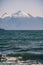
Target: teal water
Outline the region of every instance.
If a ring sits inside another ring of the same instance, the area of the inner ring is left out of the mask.
[[[43,30],[0,30],[0,54],[5,54],[3,53],[8,54],[12,54],[25,53],[35,54],[39,55],[43,55]]]

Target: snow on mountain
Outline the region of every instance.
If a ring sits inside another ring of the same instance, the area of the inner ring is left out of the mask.
[[[14,17],[30,17],[30,14],[28,14],[23,11],[19,11],[11,15]]]
[[[6,11],[5,13],[1,15],[1,18],[4,18],[9,16]]]
[[[26,13],[23,11],[17,11],[17,12],[10,15],[9,16],[7,12],[6,12],[0,16],[0,18],[11,17],[33,17],[31,14],[27,13]]]

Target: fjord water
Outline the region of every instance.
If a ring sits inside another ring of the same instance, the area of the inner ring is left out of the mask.
[[[0,54],[14,54],[23,53],[27,53],[39,55],[43,55],[43,30],[0,30]]]

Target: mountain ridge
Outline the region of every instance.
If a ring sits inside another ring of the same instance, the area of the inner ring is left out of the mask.
[[[20,10],[16,12],[11,14],[12,15],[8,15],[8,13],[6,12],[1,15],[0,18],[12,17],[33,17],[35,16],[33,16],[29,13],[27,13],[23,11]],[[38,17],[43,18],[43,17],[37,16],[36,17]]]
[[[34,17],[32,15],[23,11],[20,10],[18,11],[14,13],[13,13],[9,16],[7,12],[3,13],[1,17],[2,18],[9,17],[13,17],[11,16],[16,17]]]

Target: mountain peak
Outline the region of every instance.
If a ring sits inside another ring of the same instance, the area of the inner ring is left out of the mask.
[[[17,17],[29,17],[31,16],[23,11],[19,11],[13,14],[12,15],[12,16]]]
[[[0,16],[2,17],[0,18],[4,18],[9,16],[7,12],[6,12]]]

